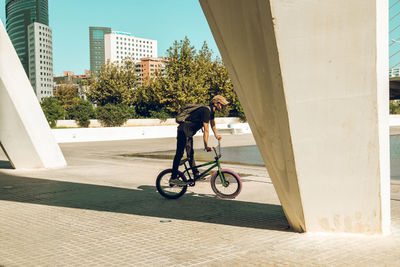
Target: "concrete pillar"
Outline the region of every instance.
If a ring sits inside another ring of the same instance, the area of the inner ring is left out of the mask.
[[[24,168],[52,168],[66,166],[66,163],[61,151],[52,134],[35,94],[5,29],[2,23],[0,23],[0,142],[2,147],[5,151],[12,165],[17,169]]]
[[[388,233],[390,229],[390,189],[388,111],[388,34],[388,1],[371,0],[199,0],[202,7],[245,112],[264,161],[290,224],[296,231],[322,232],[373,233]]]

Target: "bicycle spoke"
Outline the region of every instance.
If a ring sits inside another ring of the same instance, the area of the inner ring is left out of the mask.
[[[161,179],[160,184],[161,187],[164,192],[168,194],[174,195],[180,193],[182,190],[182,188],[183,187],[170,184],[170,178],[165,176]]]
[[[214,185],[217,195],[224,197],[235,196],[238,191],[239,190],[241,185],[240,185],[238,180],[233,174],[226,172],[222,172],[223,178],[224,176],[224,184],[221,180],[220,176],[218,174],[215,180]]]
[[[183,182],[182,185],[174,183],[171,183],[171,179],[172,169],[166,169],[159,174],[156,180],[156,187],[159,193],[163,196],[170,199],[175,199],[180,197],[185,193],[187,189],[187,185],[185,185],[186,179],[182,173],[178,171],[178,179]]]

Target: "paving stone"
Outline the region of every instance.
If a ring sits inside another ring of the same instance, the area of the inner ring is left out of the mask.
[[[136,152],[149,147],[149,140],[141,141],[70,144],[61,145],[69,165],[66,169],[27,171],[0,169],[0,266],[205,266],[400,266],[400,183],[392,180],[391,191],[392,233],[387,236],[366,236],[362,235],[295,233],[290,230],[265,168],[244,166],[226,165],[247,175],[242,194],[235,200],[219,200],[213,195],[208,182],[199,184],[179,200],[165,200],[155,191],[154,180],[160,170],[170,167],[171,162],[167,160],[128,158],[118,156],[129,151]],[[157,148],[167,150],[175,145],[169,140],[154,140],[150,143]],[[230,144],[236,144],[233,137]]]

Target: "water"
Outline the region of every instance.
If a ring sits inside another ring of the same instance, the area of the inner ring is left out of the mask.
[[[248,146],[244,147],[223,148],[223,156],[224,160],[235,163],[250,165],[254,165],[265,166],[257,146]],[[400,135],[390,136],[390,171],[391,179],[396,180],[400,180]]]
[[[264,166],[264,162],[263,161],[260,153],[257,146],[253,145],[251,146],[232,147],[222,148],[221,151],[222,155],[221,162],[237,164],[249,165]],[[201,151],[199,156],[202,157],[206,152],[202,151]],[[209,154],[211,153],[206,153]],[[197,154],[196,157],[197,159]]]
[[[265,166],[257,146],[253,145],[251,146],[229,147],[221,149],[222,154],[221,163],[238,164],[258,166]],[[390,163],[391,179],[396,180],[400,180],[400,135],[396,135],[394,136],[390,136]],[[137,156],[158,158],[171,159],[175,156],[175,151],[164,151],[162,152],[155,152],[146,154],[142,154],[126,155],[129,156]],[[214,153],[206,152],[203,150],[195,150],[195,159],[199,161],[209,161],[213,160]]]
[[[222,157],[220,161],[223,163],[236,164],[246,165],[261,166],[265,166],[257,146],[253,145],[251,146],[229,147],[221,148]],[[155,152],[125,155],[123,156],[144,157],[156,158],[169,159],[173,159],[176,151],[162,151],[158,152]],[[198,161],[202,161],[206,162],[214,160],[215,155],[214,152],[205,152],[202,148],[202,150],[195,149],[195,159]],[[186,155],[184,153],[184,158]]]
[[[391,179],[396,180],[400,180],[400,135],[390,136],[390,163]]]

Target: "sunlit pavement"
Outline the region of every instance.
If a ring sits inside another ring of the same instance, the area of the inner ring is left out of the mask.
[[[0,266],[125,266],[278,266],[282,265],[315,266],[327,265],[332,266],[400,266],[400,182],[391,181],[392,233],[387,236],[372,236],[339,234],[295,233],[289,227],[265,168],[260,167],[224,165],[241,174],[244,181],[241,195],[235,200],[221,200],[215,197],[208,182],[200,182],[179,200],[165,200],[157,193],[155,187],[155,178],[162,169],[171,167],[171,160],[124,157],[120,155],[133,153],[171,150],[175,149],[175,138],[163,139],[62,144],[61,147],[68,162],[68,168],[49,170],[27,171],[10,169],[4,155],[0,155]],[[250,135],[225,135],[223,146],[251,145],[255,142]],[[203,141],[198,137],[195,142],[200,148]]]

